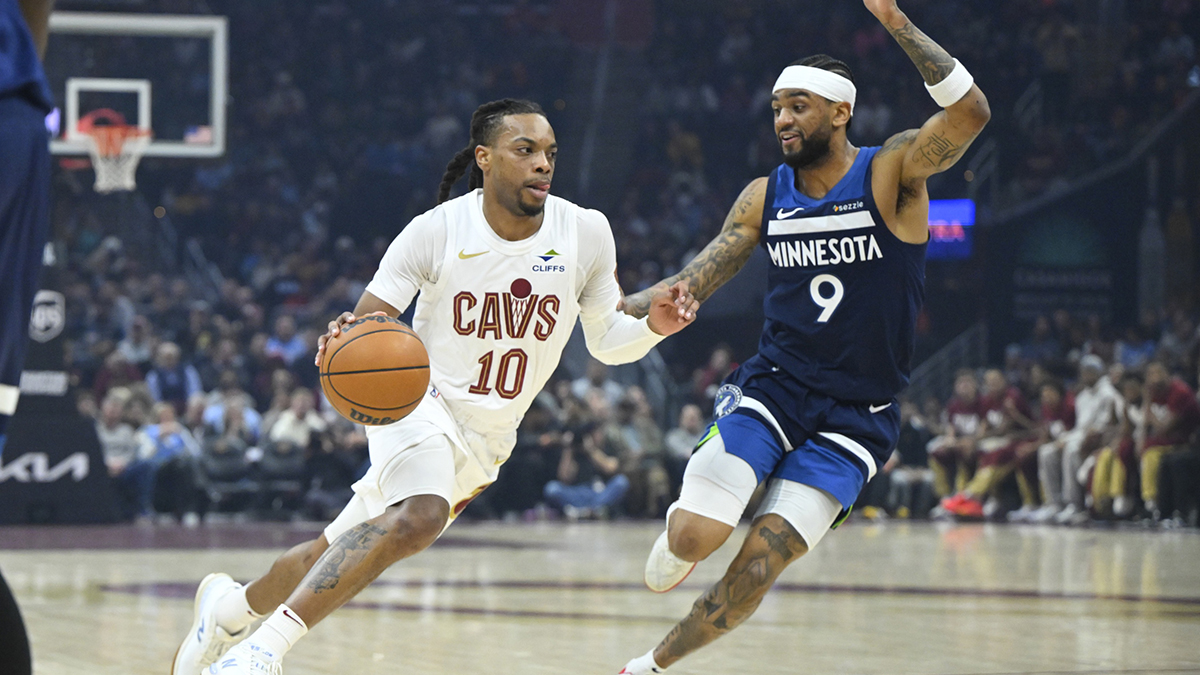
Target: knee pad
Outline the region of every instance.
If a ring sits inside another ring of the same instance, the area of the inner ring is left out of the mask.
[[[685,471],[679,500],[671,506],[667,516],[677,508],[736,527],[758,483],[754,470],[746,461],[725,451],[724,441],[718,433],[702,444],[690,459]]]

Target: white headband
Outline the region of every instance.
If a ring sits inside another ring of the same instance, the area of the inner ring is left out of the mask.
[[[773,91],[777,92],[783,89],[803,89],[836,102],[846,102],[850,104],[852,115],[856,97],[856,86],[848,79],[830,71],[809,66],[788,66],[781,73],[774,86]]]

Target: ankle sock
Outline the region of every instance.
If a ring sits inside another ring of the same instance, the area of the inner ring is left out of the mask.
[[[246,597],[246,587],[242,586],[226,594],[218,600],[215,612],[215,618],[218,625],[230,634],[237,633],[263,616],[255,612],[250,606]]]
[[[307,625],[296,613],[285,605],[280,605],[276,610],[251,637],[249,641],[263,648],[277,659],[281,659],[292,646],[308,632]]]

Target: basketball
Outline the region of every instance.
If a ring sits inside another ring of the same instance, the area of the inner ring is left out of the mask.
[[[395,319],[384,316],[366,316],[343,328],[340,334],[328,341],[320,372],[322,388],[331,405],[343,416],[352,421],[366,425],[387,425],[402,419],[415,409],[425,394],[429,381],[429,356],[421,340],[411,329]]]

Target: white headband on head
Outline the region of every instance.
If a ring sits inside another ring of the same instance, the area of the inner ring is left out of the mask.
[[[803,89],[836,102],[846,102],[850,104],[852,115],[856,97],[856,86],[848,79],[830,71],[809,66],[798,66],[789,66],[782,71],[773,88],[773,92],[777,92],[783,89]]]

